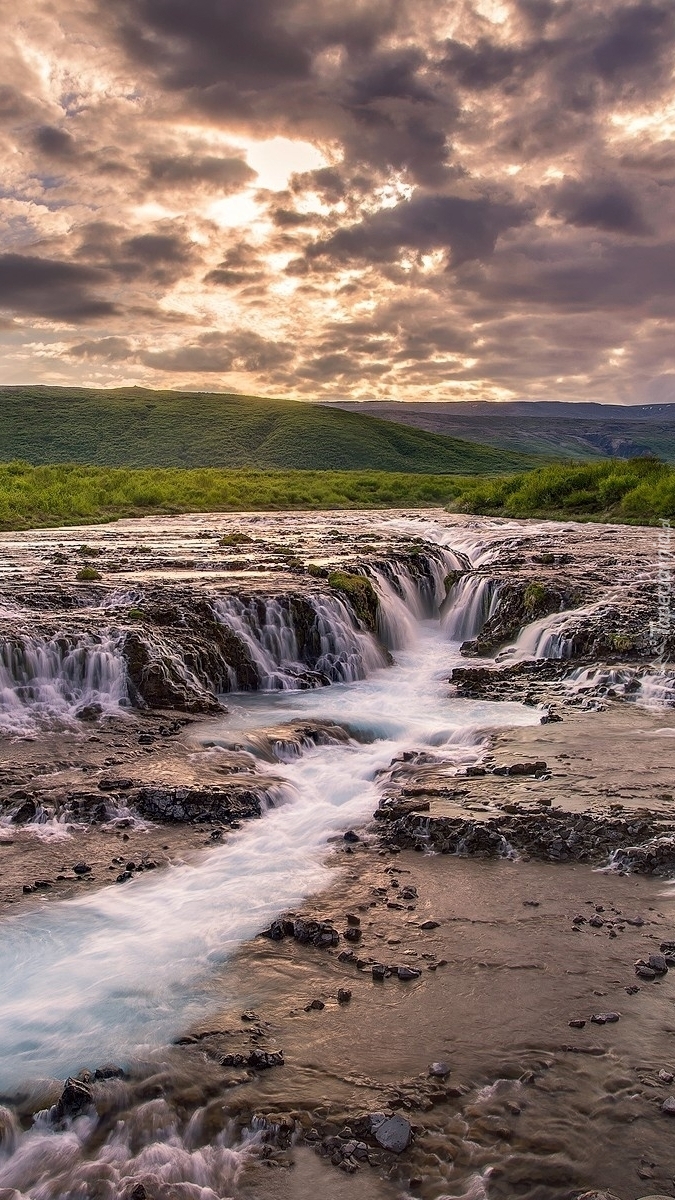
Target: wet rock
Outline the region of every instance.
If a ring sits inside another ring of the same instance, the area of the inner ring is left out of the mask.
[[[325,1003],[321,999],[315,998],[306,1005],[304,1011],[308,1012],[313,1010],[318,1011],[322,1011],[325,1007]]]
[[[445,1062],[438,1061],[430,1064],[428,1071],[430,1077],[444,1079],[451,1073],[451,1067]]]
[[[424,931],[430,931],[434,929],[438,928],[440,923],[432,919],[428,919],[420,924],[419,928]]]
[[[351,913],[347,913],[346,918],[348,925],[358,927],[361,923],[360,917],[355,914]]]
[[[406,965],[402,965],[397,968],[397,976],[399,980],[408,981],[419,978],[422,972],[416,968],[412,968]]]
[[[266,1051],[259,1049],[251,1051],[248,1057],[248,1068],[256,1070],[265,1070],[284,1065],[284,1056],[283,1051]]]
[[[95,1069],[94,1079],[98,1081],[103,1081],[112,1079],[125,1078],[125,1071],[121,1068],[114,1064],[105,1064]]]
[[[665,1114],[671,1116],[675,1116],[675,1097],[671,1096],[666,1099],[661,1106],[661,1111]]]
[[[339,988],[337,994],[337,999],[339,1004],[348,1004],[352,997],[352,991],[349,989]]]
[[[373,980],[381,981],[384,980],[387,974],[387,968],[384,964],[374,963],[371,967],[371,972]]]
[[[586,1021],[582,1019],[573,1019],[568,1022],[569,1027],[574,1028],[581,1029],[585,1027]]]
[[[653,953],[648,956],[647,965],[658,974],[664,974],[668,972],[668,967],[664,953]]]
[[[348,926],[343,932],[343,936],[346,941],[355,943],[360,941],[362,937],[362,931],[359,927],[353,926]]]
[[[403,1117],[397,1115],[380,1122],[374,1131],[375,1141],[385,1150],[398,1154],[406,1150],[411,1140],[412,1132],[410,1123]]]
[[[140,815],[154,821],[173,823],[199,823],[216,822],[230,826],[234,821],[260,817],[264,803],[271,801],[263,785],[256,788],[249,783],[233,781],[228,787],[219,786],[201,787],[173,787],[156,785],[142,788],[132,795],[131,802]]]
[[[72,868],[74,873],[79,876],[83,876],[88,874],[92,872],[92,867],[85,862],[78,862]]]
[[[661,1082],[668,1085],[672,1083],[675,1077],[674,1074],[664,1069],[660,1069],[658,1073],[658,1077]]]
[[[37,819],[39,811],[39,807],[34,799],[30,798],[25,800],[11,817],[12,823],[19,825],[31,823]]]
[[[89,1108],[92,1103],[92,1093],[90,1087],[85,1083],[69,1076],[65,1083],[63,1091],[57,1103],[52,1110],[52,1119],[59,1124],[66,1119],[72,1119],[80,1115]]]
[[[343,835],[343,840],[348,843],[357,843],[361,841],[360,837],[355,831],[350,829],[346,831]]]
[[[608,1012],[606,1013],[599,1013],[591,1016],[591,1022],[597,1024],[603,1025],[609,1023],[617,1023],[620,1019],[620,1014],[613,1012]]]
[[[103,715],[103,709],[100,703],[92,703],[83,706],[75,711],[75,717],[84,722],[95,722]]]

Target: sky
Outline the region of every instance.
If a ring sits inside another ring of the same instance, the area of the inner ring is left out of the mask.
[[[161,0],[0,0],[0,383],[127,385],[287,396],[303,399],[484,400],[545,399],[638,403],[675,402],[675,3],[663,0]]]

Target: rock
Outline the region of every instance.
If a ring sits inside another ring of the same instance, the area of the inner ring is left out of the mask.
[[[652,980],[656,978],[656,972],[645,963],[640,960],[635,965],[635,972],[637,976],[646,980]]]
[[[75,711],[75,717],[80,720],[86,722],[95,722],[103,715],[103,709],[100,703],[91,703],[80,708]]]
[[[353,926],[360,926],[361,921],[359,917],[355,914],[351,913],[347,913],[346,918],[348,925]]]
[[[399,1115],[386,1119],[378,1125],[375,1131],[375,1139],[382,1148],[396,1154],[402,1153],[409,1145],[411,1138],[411,1124],[404,1118]]]
[[[667,973],[668,969],[665,956],[663,953],[653,953],[648,956],[647,965],[658,974],[663,974]]]
[[[125,1073],[123,1069],[113,1064],[105,1064],[95,1069],[94,1079],[98,1081],[120,1078],[125,1078]]]
[[[413,980],[421,976],[421,970],[404,965],[397,967],[397,975],[399,980],[406,981]]]
[[[355,943],[361,940],[362,936],[362,931],[359,927],[353,926],[348,926],[343,932],[343,936],[346,941],[353,942]]]
[[[352,991],[348,989],[340,988],[337,993],[337,997],[338,1003],[343,1004],[349,1003],[352,997]]]
[[[388,970],[384,964],[376,963],[372,965],[371,970],[373,980],[377,980],[380,981],[385,979]]]
[[[419,927],[422,930],[427,931],[432,930],[439,927],[440,923],[434,920],[429,919],[421,923]]]
[[[568,1022],[569,1027],[580,1029],[585,1027],[586,1021],[582,1019],[573,1019]]]
[[[361,841],[361,839],[355,831],[350,829],[345,832],[343,836],[343,840],[348,843],[357,843]]]
[[[52,1110],[53,1121],[59,1122],[79,1116],[92,1104],[92,1095],[90,1087],[80,1080],[69,1077],[65,1083],[63,1091],[57,1103]]]
[[[620,1014],[613,1012],[608,1012],[606,1013],[599,1013],[591,1016],[591,1022],[594,1023],[603,1025],[607,1023],[617,1023],[620,1019]]]
[[[31,798],[22,803],[18,809],[13,815],[11,819],[13,824],[26,824],[35,821],[39,810],[38,804]]]
[[[430,1064],[428,1072],[429,1076],[432,1077],[444,1079],[450,1074],[451,1068],[447,1063],[438,1061]]]
[[[267,1051],[256,1049],[249,1054],[247,1064],[250,1069],[259,1070],[270,1069],[276,1066],[284,1065],[284,1056],[283,1051]]]
[[[147,1200],[147,1193],[143,1183],[138,1183],[133,1189],[130,1196],[130,1200]]]
[[[306,1005],[304,1011],[310,1011],[314,1010],[319,1011],[323,1010],[325,1007],[325,1003],[321,999],[315,998]]]
[[[83,876],[90,873],[92,870],[91,866],[84,862],[78,862],[72,868],[74,873],[79,876]]]
[[[670,1095],[663,1103],[661,1107],[661,1111],[666,1114],[671,1116],[675,1116],[675,1097]]]
[[[253,1010],[245,1010],[241,1015],[241,1020],[247,1022],[256,1022],[260,1019],[257,1013]]]
[[[666,1084],[671,1084],[675,1077],[671,1072],[661,1069],[658,1073],[658,1077],[660,1081]]]
[[[588,922],[589,926],[596,928],[600,928],[604,926],[604,921],[598,916],[592,916]]]

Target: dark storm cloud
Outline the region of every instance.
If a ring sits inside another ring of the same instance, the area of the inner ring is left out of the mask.
[[[47,158],[66,160],[76,157],[76,143],[71,134],[64,130],[50,125],[42,125],[35,132],[34,138],[37,150]]]
[[[424,253],[439,249],[450,250],[453,266],[472,259],[483,259],[490,255],[500,234],[523,223],[526,218],[526,207],[514,203],[498,202],[483,198],[472,199],[456,196],[423,195],[371,214],[355,226],[339,230],[329,238],[310,247],[308,252],[311,257],[329,256],[338,260],[363,259],[373,262],[388,262],[404,248]]]
[[[25,255],[8,253],[0,256],[0,308],[11,313],[34,315],[76,324],[114,315],[116,308],[114,304],[100,298],[91,291],[92,287],[106,282],[104,275],[95,269],[77,264]]]
[[[639,202],[631,192],[618,181],[609,184],[569,181],[559,188],[550,210],[554,216],[562,217],[569,224],[584,227],[592,227],[610,232],[625,234],[642,235],[650,232]]]
[[[206,184],[216,187],[221,191],[235,191],[255,179],[256,174],[241,157],[219,157],[211,155],[179,155],[151,158],[148,165],[148,175],[151,182],[156,188],[176,188]]]

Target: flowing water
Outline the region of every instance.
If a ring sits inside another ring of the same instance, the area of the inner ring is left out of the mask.
[[[433,538],[445,548],[430,577],[419,579],[404,570],[369,572],[380,599],[379,640],[357,629],[344,603],[334,599],[315,601],[319,653],[311,667],[335,682],[330,687],[301,691],[298,682],[304,666],[287,607],[273,600],[255,606],[231,597],[215,603],[218,616],[247,644],[262,690],[228,695],[228,714],[207,729],[210,743],[255,745],[255,732],[300,719],[341,725],[348,740],[309,748],[274,767],[279,782],[267,812],[198,860],[72,901],[24,912],[0,924],[0,1031],[3,1049],[0,1084],[6,1094],[31,1079],[64,1075],[111,1060],[125,1064],[159,1048],[228,999],[245,1007],[246,996],[228,995],[228,958],[278,914],[328,884],[329,839],[368,820],[379,802],[378,776],[404,751],[436,752],[448,773],[479,758],[490,729],[539,723],[540,713],[524,705],[450,698],[447,680],[462,641],[475,637],[492,610],[496,593],[490,579],[467,575],[445,595],[445,572],[486,563],[494,551],[481,540],[421,521],[398,522],[402,528]],[[131,1195],[132,1182],[148,1172],[178,1200],[211,1200],[232,1195],[257,1134],[233,1151],[225,1130],[205,1145],[206,1135],[180,1125],[163,1100],[142,1104],[90,1160],[82,1149],[93,1132],[85,1116],[65,1131],[55,1131],[47,1118],[22,1135],[0,1111],[0,1187],[35,1200],[96,1196],[108,1200]],[[57,639],[18,658],[7,646],[0,682],[10,729],[41,708],[66,720],[75,703],[103,699],[105,708],[125,700],[125,676],[114,638],[74,648]],[[565,657],[556,619],[519,638],[518,655]]]

